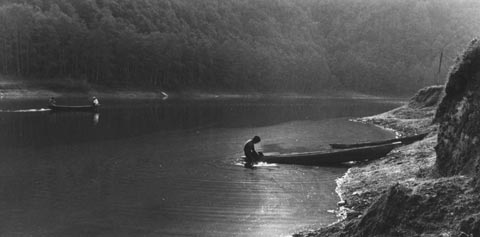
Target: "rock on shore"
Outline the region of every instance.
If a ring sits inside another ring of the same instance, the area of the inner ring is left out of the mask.
[[[294,236],[453,236],[476,237],[480,236],[480,74],[480,41],[474,40],[452,68],[444,93],[442,87],[432,87],[422,90],[406,105],[383,114],[362,119],[358,121],[376,124],[409,135],[426,131],[430,133],[424,140],[395,149],[383,159],[365,163],[350,169],[345,176],[339,189],[342,196],[346,203],[345,210],[347,214],[344,220],[317,231],[299,233]]]

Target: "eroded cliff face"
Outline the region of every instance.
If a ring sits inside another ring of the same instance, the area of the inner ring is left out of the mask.
[[[444,176],[459,175],[467,175],[475,177],[478,185],[480,176],[480,40],[477,39],[472,41],[464,52],[462,56],[458,58],[449,75],[448,81],[445,90],[445,94],[436,112],[435,121],[439,123],[438,143],[435,149],[437,154],[436,168],[440,175]]]

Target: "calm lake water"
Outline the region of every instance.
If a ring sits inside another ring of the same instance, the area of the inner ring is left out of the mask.
[[[315,167],[288,165],[265,165],[252,170],[243,168],[239,162],[244,142],[255,134],[263,138],[256,150],[267,152],[295,152],[327,149],[329,143],[391,138],[393,134],[373,126],[350,122],[347,118],[377,114],[399,106],[396,101],[331,99],[233,99],[229,100],[100,100],[103,106],[99,114],[85,113],[52,113],[48,111],[29,111],[46,107],[46,101],[30,100],[0,100],[0,236],[286,236],[303,229],[320,227],[336,221],[336,215],[327,211],[335,209],[339,199],[335,191],[335,179],[343,175],[347,167]],[[58,103],[82,103],[59,99]]]

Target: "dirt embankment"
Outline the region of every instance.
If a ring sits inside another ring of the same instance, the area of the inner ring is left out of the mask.
[[[476,237],[480,236],[480,184],[480,41],[474,40],[452,68],[444,93],[441,87],[431,87],[421,91],[411,100],[409,104],[380,115],[359,119],[360,122],[371,123],[399,131],[404,134],[412,134],[427,131],[431,133],[423,140],[406,146],[399,147],[382,159],[362,164],[349,170],[342,180],[339,190],[346,203],[344,210],[347,214],[344,220],[325,228],[312,232],[299,233],[294,236],[449,236]]]

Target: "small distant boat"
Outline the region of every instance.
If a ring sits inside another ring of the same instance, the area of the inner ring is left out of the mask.
[[[424,133],[420,134],[406,137],[387,140],[370,142],[361,143],[345,144],[330,144],[331,148],[338,149],[344,149],[360,147],[372,146],[386,144],[397,142],[400,142],[405,145],[405,144],[409,144],[422,139],[426,137],[429,133]]]
[[[289,164],[310,165],[329,165],[336,164],[353,161],[371,160],[376,159],[383,157],[400,144],[400,142],[388,144],[373,146],[359,148],[347,149],[338,151],[326,152],[313,152],[297,153],[274,155],[265,155],[260,161],[271,163]]]
[[[51,111],[60,112],[74,111],[91,112],[98,112],[99,107],[100,105],[95,106],[93,105],[82,105],[76,106],[58,105],[54,105],[52,104],[48,106],[51,110]]]

